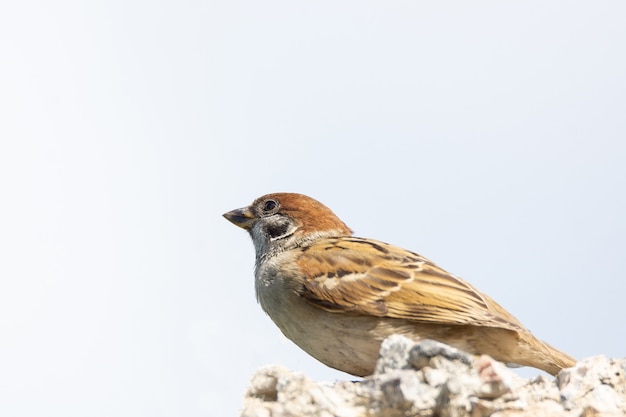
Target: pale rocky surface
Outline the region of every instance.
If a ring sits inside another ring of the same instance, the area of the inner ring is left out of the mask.
[[[261,369],[254,374],[244,400],[241,417],[375,417],[417,416],[450,417],[508,417],[553,416],[557,417],[626,416],[626,359],[609,359],[603,356],[592,357],[579,362],[575,367],[563,370],[554,378],[539,376],[529,380],[522,378],[501,364],[486,356],[478,358],[438,342],[426,341],[415,343],[401,336],[392,336],[383,342],[375,374],[357,381],[318,382],[279,366],[269,366]]]

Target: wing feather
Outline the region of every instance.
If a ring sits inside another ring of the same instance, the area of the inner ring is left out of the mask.
[[[443,324],[474,325],[489,326],[514,330],[524,329],[521,323],[486,295],[481,293],[468,283],[442,269],[422,256],[398,247],[375,241],[351,237],[326,239],[305,249],[296,263],[305,276],[300,295],[313,304],[332,312],[357,312],[369,315]]]

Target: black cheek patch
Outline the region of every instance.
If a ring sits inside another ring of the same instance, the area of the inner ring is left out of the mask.
[[[290,227],[289,222],[284,221],[280,221],[275,223],[269,224],[267,228],[267,232],[270,238],[274,239],[285,235],[288,231]]]

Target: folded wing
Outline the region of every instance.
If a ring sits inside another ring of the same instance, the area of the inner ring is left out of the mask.
[[[385,243],[351,237],[326,239],[304,249],[297,262],[299,268],[304,274],[304,280],[300,295],[312,304],[331,312],[356,312],[369,315],[443,324],[472,325],[488,326],[513,330],[524,329],[519,321],[486,295],[481,293],[468,283],[444,270],[420,255]]]

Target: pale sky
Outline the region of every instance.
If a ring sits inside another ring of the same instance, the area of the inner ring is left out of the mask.
[[[626,357],[626,215],[626,3],[621,1],[439,2],[401,1],[55,1],[24,0],[0,4],[0,415],[13,417],[236,416],[249,378],[262,365],[276,363],[325,381],[351,378],[316,362],[283,337],[256,303],[253,286],[254,251],[248,236],[220,216],[268,192],[291,191],[311,195],[331,207],[358,235],[386,241],[423,254],[493,297],[539,337],[579,358],[598,354]],[[525,377],[540,371],[524,369]]]

